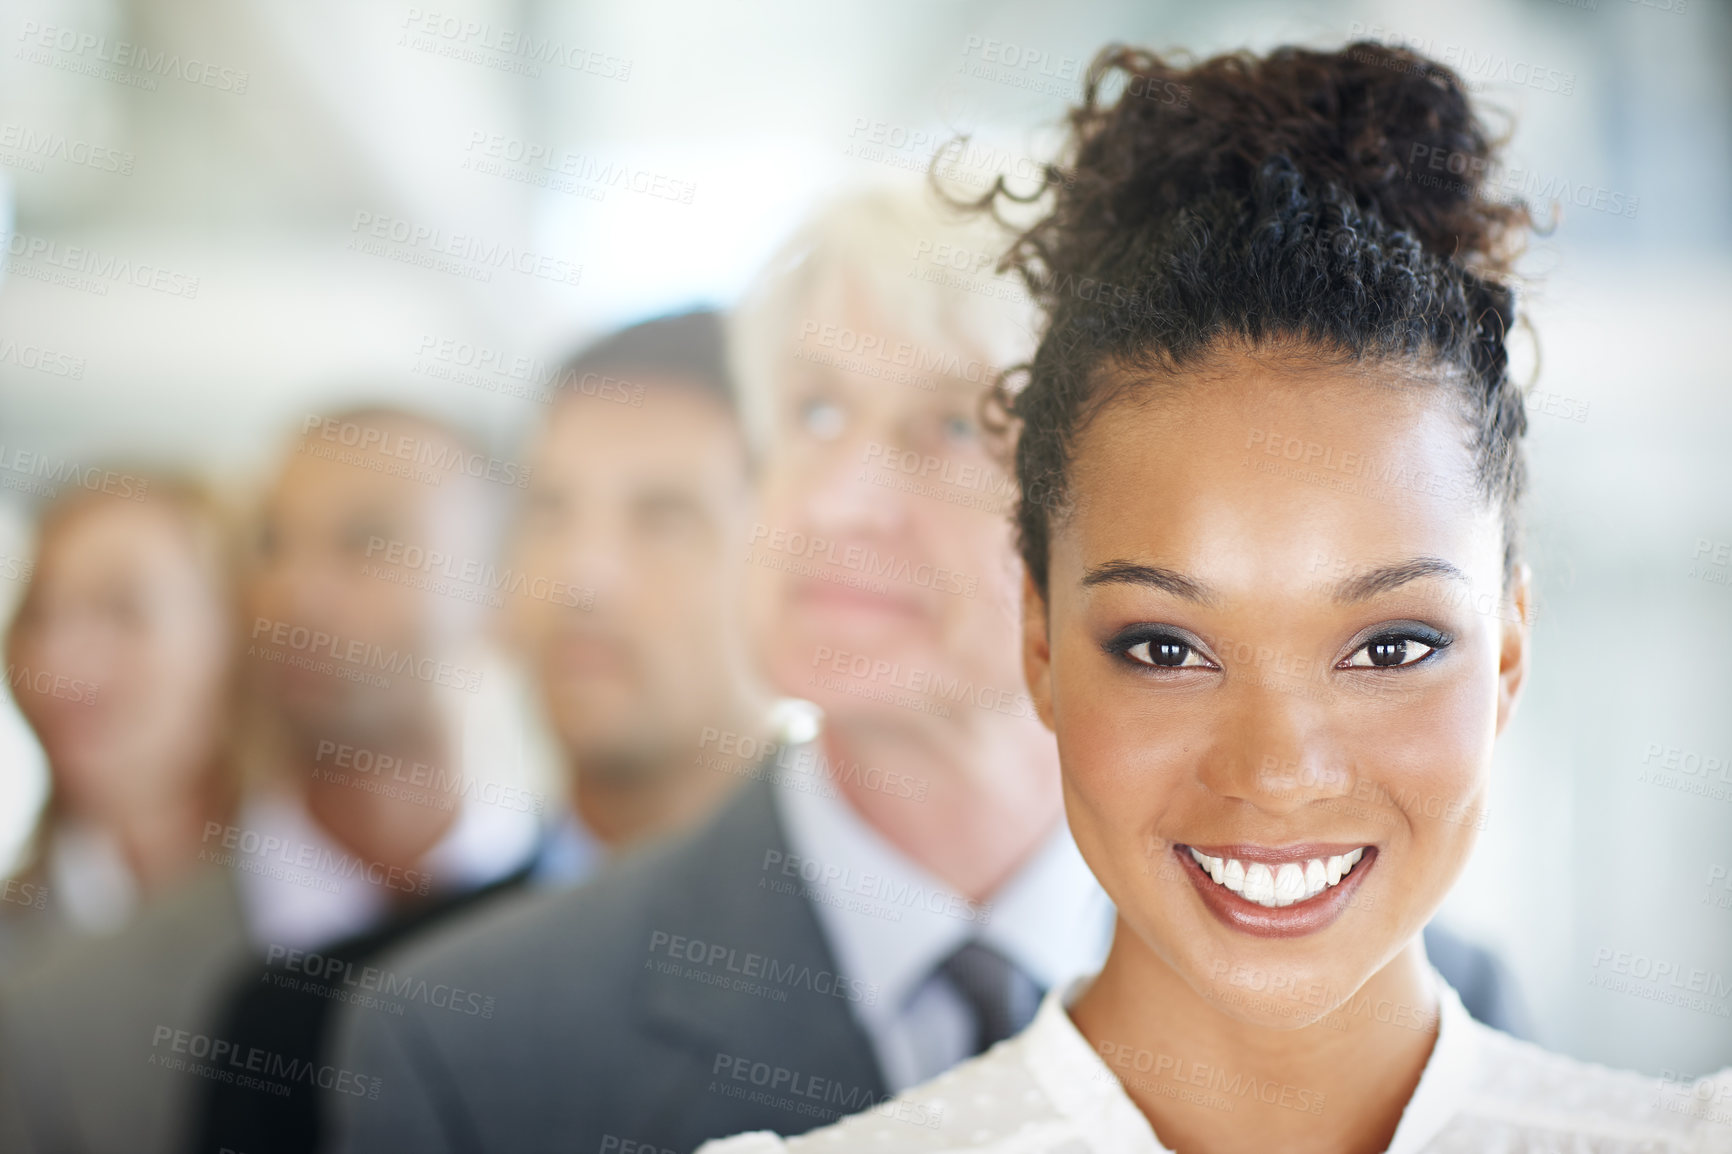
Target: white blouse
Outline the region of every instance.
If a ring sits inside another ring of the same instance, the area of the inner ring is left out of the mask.
[[[1583,1151],[1653,1154],[1732,1154],[1732,1067],[1690,1084],[1673,1083],[1559,1056],[1485,1026],[1468,1016],[1457,994],[1433,969],[1441,1007],[1438,1038],[1386,1154],[1452,1154],[1456,1152]],[[759,1131],[707,1143],[698,1154],[871,1154],[968,1151],[972,1154],[1170,1154],[1105,1062],[1075,1028],[1065,1008],[1086,987],[1086,979],[1049,993],[1027,1030],[939,1077],[849,1118],[789,1140]],[[1173,1081],[1173,1093],[1223,1093]],[[1127,1078],[1156,1077],[1127,1070]]]

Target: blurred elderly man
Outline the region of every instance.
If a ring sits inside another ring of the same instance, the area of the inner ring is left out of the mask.
[[[332,1069],[319,1061],[324,1024],[333,997],[348,996],[332,963],[358,962],[407,925],[424,923],[526,874],[539,831],[530,807],[484,803],[459,762],[465,708],[483,673],[475,658],[486,607],[395,562],[389,543],[408,542],[445,556],[489,560],[495,503],[515,478],[516,464],[494,461],[438,422],[398,410],[370,409],[310,418],[270,491],[248,583],[245,656],[262,731],[251,767],[257,780],[232,821],[205,823],[199,876],[150,906],[122,933],[44,965],[0,994],[0,1149],[158,1152],[235,1144],[263,1118],[285,1118],[305,1129],[317,1093],[376,1090],[364,1072]]]

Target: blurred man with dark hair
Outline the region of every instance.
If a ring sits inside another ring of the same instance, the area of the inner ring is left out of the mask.
[[[694,821],[706,813],[738,779],[703,768],[696,754],[702,734],[711,728],[756,735],[765,725],[766,698],[751,674],[747,641],[738,610],[742,574],[733,555],[754,510],[748,448],[737,417],[718,316],[694,312],[633,325],[580,353],[562,369],[551,411],[531,450],[532,475],[508,550],[512,569],[530,578],[506,607],[508,637],[532,674],[539,701],[566,765],[573,817],[551,869],[576,877],[575,864],[594,856],[594,845],[617,846]]]

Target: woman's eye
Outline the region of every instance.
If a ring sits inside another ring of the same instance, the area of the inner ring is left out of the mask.
[[[1124,650],[1127,656],[1140,663],[1159,668],[1202,667],[1209,665],[1194,648],[1185,642],[1172,638],[1155,638],[1137,642]]]
[[[1437,647],[1413,638],[1396,636],[1375,638],[1360,648],[1345,662],[1343,667],[1370,668],[1387,668],[1411,665],[1434,651]]]

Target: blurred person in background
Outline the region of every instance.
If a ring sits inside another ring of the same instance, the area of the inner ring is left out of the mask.
[[[18,968],[62,934],[115,933],[141,903],[195,869],[206,822],[228,820],[234,801],[232,719],[236,700],[233,664],[237,616],[234,525],[211,493],[195,480],[173,476],[123,474],[113,492],[78,488],[52,501],[40,518],[32,572],[7,635],[7,682],[46,755],[51,785],[21,868],[6,882],[7,902],[0,905],[0,972]]]
[[[557,375],[557,392],[529,456],[531,472],[508,551],[511,571],[528,578],[507,601],[506,626],[512,650],[523,660],[565,766],[571,806],[539,874],[551,880],[578,881],[602,853],[691,823],[706,815],[740,779],[707,771],[694,753],[706,728],[759,736],[766,726],[768,699],[751,666],[748,640],[738,611],[744,574],[734,556],[754,510],[748,447],[737,415],[719,314],[698,311],[646,321],[610,335],[569,360]]]
[[[491,460],[446,425],[412,412],[374,408],[309,419],[267,496],[247,584],[244,645],[256,739],[247,754],[252,781],[232,821],[205,823],[198,856],[212,866],[143,911],[126,930],[0,991],[0,1149],[158,1151],[246,1145],[262,1126],[273,1142],[307,1142],[317,1116],[314,1086],[366,1085],[318,1066],[331,998],[351,993],[330,963],[362,967],[370,953],[403,932],[528,877],[540,825],[529,808],[483,792],[459,757],[465,706],[481,675],[475,655],[491,612],[477,591],[430,578],[408,549],[484,566],[492,561],[498,503],[523,475],[516,463]],[[221,1056],[255,1055],[286,1075],[287,1094],[198,1073],[196,1057],[221,1072]]]
[[[337,862],[336,874],[311,885],[247,870],[238,874],[250,935],[266,962],[239,974],[216,1028],[225,1040],[319,1065],[334,995],[372,993],[345,982],[390,942],[526,881],[540,848],[535,807],[526,792],[494,789],[489,766],[464,764],[464,730],[482,675],[483,638],[493,622],[499,522],[533,471],[488,455],[455,430],[420,415],[393,409],[363,409],[305,421],[302,437],[265,504],[248,592],[248,663],[258,686],[267,781],[242,801],[239,830]],[[207,1086],[196,1148],[263,1152],[313,1149],[329,1084],[299,1085],[279,1096],[232,1082]]]

